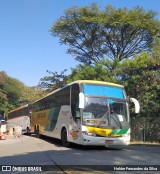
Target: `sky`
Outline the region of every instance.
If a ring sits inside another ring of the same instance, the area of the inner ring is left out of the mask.
[[[48,70],[53,72],[57,71],[59,73],[65,69],[67,69],[67,74],[71,73],[71,68],[74,68],[79,62],[75,61],[73,57],[65,52],[68,47],[63,45],[59,45],[59,38],[52,37],[49,31],[56,20],[63,16],[65,11],[66,10],[74,6],[82,7],[90,4],[95,1],[103,9],[107,5],[112,5],[117,8],[124,7],[131,9],[138,5],[142,7],[146,10],[154,10],[158,12],[157,18],[160,20],[160,0],[0,0],[0,71],[5,71],[7,75],[13,78],[16,78],[27,86],[34,86],[38,85],[39,80],[45,76],[49,75],[46,71]]]

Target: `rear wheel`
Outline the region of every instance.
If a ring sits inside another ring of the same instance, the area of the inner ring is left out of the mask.
[[[26,134],[29,135],[30,135],[30,130],[28,126],[27,129],[25,130],[27,130]]]
[[[39,125],[38,125],[35,130],[35,136],[38,138],[40,138],[39,127]]]
[[[67,132],[65,128],[63,128],[61,132],[61,141],[63,146],[65,147],[69,147],[70,146],[70,142],[69,144],[67,137]]]

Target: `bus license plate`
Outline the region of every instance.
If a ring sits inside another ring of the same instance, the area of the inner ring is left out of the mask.
[[[106,140],[105,143],[107,145],[113,144],[113,140]]]

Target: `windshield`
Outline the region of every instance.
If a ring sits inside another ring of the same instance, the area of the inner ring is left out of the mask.
[[[85,125],[89,125],[101,127],[124,128],[129,127],[129,119],[128,108],[126,100],[120,99],[115,99],[103,97],[85,97],[85,107],[83,111],[83,122]]]

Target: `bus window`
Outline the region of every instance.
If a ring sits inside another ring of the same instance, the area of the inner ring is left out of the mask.
[[[80,116],[79,101],[79,94],[80,90],[79,89],[79,85],[78,84],[74,84],[73,86],[72,84],[71,93],[71,108],[73,119],[75,120],[79,118],[80,120]]]

